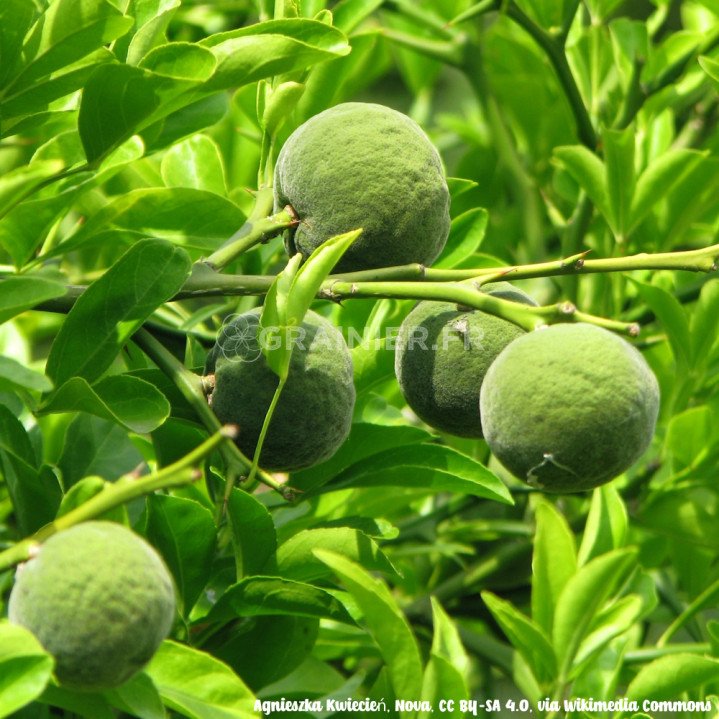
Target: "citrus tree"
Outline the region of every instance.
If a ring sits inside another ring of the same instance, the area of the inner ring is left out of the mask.
[[[0,16],[0,715],[22,719],[139,717],[376,716],[715,717],[719,708],[719,484],[719,284],[713,277],[719,257],[719,4],[710,0],[226,0],[1,0]]]

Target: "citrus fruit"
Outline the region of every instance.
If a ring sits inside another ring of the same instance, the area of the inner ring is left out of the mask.
[[[479,408],[479,391],[485,375],[491,363],[507,344],[522,335],[524,331],[513,323],[478,310],[458,307],[455,303],[424,301],[417,304],[405,319],[399,330],[395,352],[395,373],[402,393],[409,407],[427,424],[439,430],[462,437],[482,437],[482,426]],[[507,282],[488,284],[484,289],[488,294],[527,304],[535,304],[531,298]]]
[[[294,131],[282,147],[275,169],[275,212],[290,204],[300,223],[286,233],[286,248],[291,255],[299,252],[306,256],[332,236],[360,228],[364,230],[338,263],[335,271],[344,272],[412,263],[430,264],[441,252],[449,232],[449,194],[439,154],[421,128],[407,116],[382,105],[355,102],[340,104],[314,116]]]
[[[19,567],[9,601],[9,621],[28,628],[55,659],[55,673],[60,683],[71,688],[83,690],[101,690],[115,687],[125,682],[148,662],[170,630],[175,616],[175,597],[172,579],[160,556],[147,542],[122,525],[104,521],[92,521],[77,525],[52,536],[41,545],[37,555]]]
[[[260,457],[260,466],[275,471],[290,471],[311,466],[331,457],[346,438],[350,429],[355,398],[351,355],[342,334],[326,319],[310,310],[300,327],[292,328],[286,339],[293,347],[288,377],[271,420]],[[237,316],[223,327],[206,365],[206,374],[214,373],[214,388],[210,397],[211,407],[220,421],[238,425],[239,433],[235,443],[249,457],[253,457],[264,420],[279,381],[266,362],[261,350],[263,336],[260,324],[260,309],[255,309]]]
[[[587,490],[605,483],[628,469],[646,450],[653,436],[659,405],[659,389],[655,376],[641,354],[621,337],[601,327],[580,323],[555,325],[526,334],[508,345],[489,368],[481,389],[480,404],[485,437],[492,452],[508,470],[531,485],[550,492],[571,492]]]

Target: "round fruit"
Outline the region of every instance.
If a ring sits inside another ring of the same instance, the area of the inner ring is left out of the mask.
[[[336,271],[343,272],[414,263],[430,264],[441,252],[449,232],[449,194],[439,154],[419,126],[407,116],[381,105],[366,103],[344,103],[327,110],[310,119],[293,132],[280,151],[275,171],[275,212],[290,204],[300,223],[285,236],[288,254],[302,253],[306,257],[329,237],[360,228],[364,230],[337,265]]]
[[[347,437],[350,429],[355,398],[351,355],[342,335],[328,320],[310,311],[301,326],[293,329],[287,339],[293,346],[288,378],[272,417],[262,450],[259,464],[266,469],[276,471],[291,471],[307,467],[325,460],[334,454]],[[264,419],[278,384],[278,377],[267,364],[261,351],[262,333],[260,326],[260,309],[255,309],[240,315],[224,326],[208,359],[206,373],[215,373],[214,388],[210,399],[212,408],[221,422],[239,425],[238,446],[249,458],[254,454]]]
[[[480,405],[486,439],[493,453],[508,470],[531,485],[552,492],[577,492],[597,487],[625,471],[641,456],[651,442],[659,408],[659,391],[656,378],[640,353],[623,339],[604,329],[589,324],[564,324],[548,327],[522,336],[506,347],[489,369],[481,390]]]
[[[60,684],[82,690],[102,690],[120,686],[147,663],[171,629],[175,614],[175,596],[171,577],[158,553],[140,537],[121,525],[104,521],[93,521],[78,525],[54,535],[42,544],[37,555],[19,567],[9,602],[9,621],[29,629],[56,661],[55,673]]]
[[[481,385],[489,366],[507,344],[525,333],[522,329],[510,322],[478,310],[463,308],[448,302],[422,301],[410,312],[400,327],[395,353],[395,373],[407,404],[425,423],[439,430],[463,437],[482,437],[482,429],[478,398]],[[530,297],[508,283],[502,282],[485,286],[484,291],[492,295],[526,304],[536,304]]]

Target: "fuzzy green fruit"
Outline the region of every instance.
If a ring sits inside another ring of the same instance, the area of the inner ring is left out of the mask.
[[[285,235],[289,255],[300,252],[306,257],[329,237],[360,228],[363,235],[346,251],[335,271],[345,272],[413,263],[431,264],[441,251],[449,234],[449,194],[439,154],[419,126],[407,116],[381,105],[366,103],[344,103],[327,110],[310,119],[293,132],[280,151],[275,171],[275,212],[290,204],[298,217],[299,225]]]
[[[328,320],[311,311],[306,314],[303,324],[288,337],[294,346],[287,380],[272,418],[263,446],[260,463],[263,468],[275,471],[293,471],[322,462],[334,454],[349,434],[355,398],[351,355],[342,335]],[[264,419],[278,384],[278,378],[266,363],[261,351],[260,309],[241,314],[224,326],[208,359],[206,373],[215,373],[214,389],[211,395],[211,407],[221,422],[239,425],[238,447],[250,458],[254,454]]]
[[[640,353],[622,338],[604,329],[589,324],[568,324],[552,326],[524,335],[507,346],[491,366],[481,389],[480,404],[485,436],[492,452],[508,470],[531,485],[549,492],[574,492],[588,490],[605,483],[628,469],[646,450],[653,436],[659,405],[659,391],[656,378]]]
[[[395,355],[395,373],[403,395],[408,405],[425,423],[439,430],[463,437],[482,437],[482,427],[479,406],[479,391],[485,375],[490,365],[507,344],[525,333],[522,329],[510,322],[477,310],[462,308],[447,302],[422,301],[410,312],[402,324],[398,334]],[[530,297],[508,283],[502,282],[485,286],[486,293],[502,298],[532,305],[536,304]]]
[[[172,579],[161,558],[153,548],[137,535],[121,525],[103,521],[94,521],[81,524],[54,535],[42,544],[37,555],[19,567],[9,602],[9,621],[29,629],[56,661],[55,673],[60,683],[74,689],[98,691],[118,686],[130,678],[148,662],[170,631],[175,615],[175,597]]]

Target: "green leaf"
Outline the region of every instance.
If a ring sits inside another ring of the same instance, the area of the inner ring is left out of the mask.
[[[689,30],[678,30],[665,36],[660,43],[651,48],[648,59],[642,70],[640,78],[643,85],[653,89],[653,86],[661,87],[664,83],[671,82],[682,69],[683,64],[694,55],[703,40],[703,34]]]
[[[254,710],[254,697],[242,680],[224,663],[206,653],[171,641],[164,641],[145,671],[157,688],[165,706],[190,719],[257,719]]]
[[[211,52],[197,45],[179,42],[157,47],[144,58],[141,67],[116,64],[102,66],[95,72],[86,85],[80,106],[78,128],[88,162],[95,164],[124,141],[149,126],[198,101],[198,95],[194,91],[211,76],[215,66],[215,60]]]
[[[265,332],[266,341],[262,344],[261,349],[269,367],[277,374],[281,381],[287,378],[291,358],[292,346],[289,340],[287,309],[292,282],[297,272],[302,258],[301,254],[295,254],[288,262],[284,269],[276,276],[265,298],[260,319],[260,327]]]
[[[13,625],[5,620],[0,620],[0,717],[7,717],[40,696],[51,677],[54,661],[30,632],[22,627]]]
[[[36,466],[37,460],[33,446],[27,433],[23,425],[11,410],[4,403],[0,403],[0,449],[1,449],[18,457],[31,466]]]
[[[601,160],[586,148],[581,146],[566,146],[555,148],[554,153],[559,162],[569,173],[594,203],[610,225],[614,228],[614,220],[607,188],[605,167]]]
[[[607,189],[615,230],[620,238],[625,238],[629,225],[630,213],[635,187],[634,157],[635,151],[635,130],[630,126],[623,130],[604,130],[603,136],[607,183]]]
[[[330,567],[354,599],[363,614],[366,625],[381,653],[386,665],[395,695],[406,700],[415,700],[420,698],[422,685],[422,663],[417,643],[409,624],[385,584],[373,577],[360,566],[341,556],[325,550],[316,550],[318,558]],[[400,716],[409,716],[410,712],[400,712]]]
[[[22,48],[23,40],[32,23],[37,11],[35,4],[32,0],[3,0],[0,6],[0,88],[4,87],[22,61]]]
[[[447,177],[447,182],[452,200],[453,200],[474,189],[479,187],[479,183],[473,180],[455,177]]]
[[[284,615],[254,617],[241,623],[232,623],[224,627],[207,642],[207,650],[228,664],[252,687],[263,687],[285,676],[302,664],[312,650],[318,634],[319,619]],[[200,719],[206,719],[204,714]]]
[[[0,324],[17,315],[46,301],[66,295],[67,289],[63,283],[42,278],[35,275],[25,275],[20,277],[7,277],[0,279]]]
[[[75,62],[105,44],[125,34],[133,26],[132,18],[125,16],[110,3],[105,0],[55,0],[34,25],[24,45],[26,65],[11,86],[14,90],[28,87],[38,79]]]
[[[30,535],[55,518],[61,500],[62,494],[58,479],[49,466],[37,467],[33,450],[26,432],[21,423],[5,405],[0,404],[0,466],[6,487],[12,503],[17,523],[23,536]]]
[[[327,240],[314,250],[297,272],[292,281],[287,304],[287,325],[292,326],[299,326],[322,284],[334,267],[351,245],[361,234],[362,229],[357,229],[350,232],[335,236]]]
[[[719,83],[719,62],[710,58],[702,55],[698,60],[701,67],[711,79],[715,81],[715,83]]]
[[[345,527],[307,529],[299,532],[282,544],[277,551],[277,572],[284,577],[302,581],[313,581],[327,576],[331,573],[326,564],[316,557],[314,549],[326,549],[360,564],[368,571],[380,571],[388,575],[397,576],[397,572],[390,561],[373,540],[359,530]]]
[[[9,357],[0,356],[0,391],[23,389],[40,392],[46,392],[52,389],[52,383],[45,375],[30,369],[24,365]]]
[[[262,113],[261,119],[261,123],[266,133],[273,138],[277,131],[287,120],[303,95],[305,88],[303,84],[291,81],[279,84],[272,92]]]
[[[226,189],[223,164],[220,150],[215,141],[203,134],[198,134],[185,140],[169,149],[162,159],[161,170],[164,183],[169,187],[187,187],[214,193],[221,196],[226,196]]]
[[[632,570],[636,561],[636,549],[619,549],[592,560],[582,567],[565,585],[557,601],[552,636],[552,642],[561,668],[566,669],[570,667],[581,642],[585,637],[593,619],[605,602],[616,590],[627,577]]]
[[[274,615],[281,615],[323,618],[346,623],[354,623],[343,604],[330,593],[323,589],[304,583],[277,577],[251,576],[229,587],[219,599],[203,622],[224,622],[239,617]]]
[[[167,242],[154,240],[139,241],[80,296],[66,318],[53,343],[47,363],[46,372],[58,386],[71,377],[80,376],[91,382],[100,377],[110,365],[126,342],[157,307],[177,293],[190,273],[190,262],[187,253]]]
[[[148,72],[127,65],[111,64],[99,68],[88,81],[84,89],[78,120],[78,127],[88,163],[96,163],[117,146],[138,132],[142,122],[160,106],[160,81]]]
[[[321,61],[346,55],[351,51],[346,37],[337,29],[317,21],[300,18],[271,20],[227,32],[216,34],[202,40],[199,44],[212,50],[219,64],[211,80],[205,84],[204,89],[216,91],[238,86],[291,71],[303,69]]]
[[[292,478],[292,486],[305,492],[315,489],[325,484],[348,468],[361,462],[368,457],[388,449],[405,445],[413,445],[431,439],[432,435],[419,428],[406,425],[386,426],[364,422],[354,422],[347,440],[329,460],[309,469],[293,473]]]
[[[149,151],[153,152],[166,147],[187,136],[210,127],[220,121],[226,114],[230,105],[230,99],[228,93],[217,93],[212,95],[191,101],[176,110],[170,106],[170,112],[157,119],[153,116],[143,129],[142,137]]]
[[[180,0],[144,0],[135,4],[143,10],[136,13],[136,29],[128,45],[126,61],[128,65],[137,65],[147,53],[156,46],[165,42],[166,38],[165,32],[169,23],[181,4]]]
[[[186,81],[190,83],[198,83],[208,80],[212,75],[216,67],[216,62],[212,53],[199,45],[186,42],[173,42],[156,47],[143,58],[139,66],[143,69],[152,71],[154,75],[178,81]],[[182,86],[178,83],[174,88],[168,84],[162,85],[169,88],[169,95],[174,97]]]
[[[277,547],[277,539],[272,517],[266,507],[259,502],[255,497],[241,489],[234,488],[228,501],[227,514],[232,531],[233,544],[238,580],[245,576],[260,574],[263,567],[268,571],[273,568],[275,551]]]
[[[713,488],[699,486],[680,487],[676,489],[666,489],[651,496],[640,506],[638,514],[641,525],[659,536],[666,537],[679,544],[688,542],[692,545],[708,549],[714,554],[719,548],[719,535],[715,530],[719,509],[719,498]],[[714,476],[716,462],[710,465],[710,477]]]
[[[140,140],[129,140],[108,157],[95,173],[84,173],[71,180],[68,186],[56,195],[35,200],[27,200],[14,207],[0,222],[0,242],[7,250],[16,266],[21,267],[30,260],[60,217],[69,211],[76,196],[98,186],[122,170],[123,166],[141,157],[144,149]],[[81,143],[75,130],[60,135],[39,149],[34,157],[47,157],[51,159],[60,159],[67,165],[74,164],[76,153],[82,157]],[[43,256],[48,259],[53,254],[49,252]],[[64,244],[58,255],[65,251]]]
[[[376,454],[342,472],[330,486],[326,487],[327,492],[349,487],[396,486],[410,488],[422,488],[432,492],[453,492],[477,496],[512,505],[513,500],[505,486],[492,472],[475,460],[451,448],[439,445],[423,444],[405,446]]]
[[[18,117],[48,110],[49,104],[82,88],[99,64],[115,59],[112,53],[103,48],[89,56],[80,66],[76,66],[64,73],[36,82],[19,92],[5,97],[0,104],[0,109],[4,118]]]
[[[661,323],[665,331],[675,359],[680,370],[686,370],[690,365],[690,353],[692,344],[687,313],[676,297],[663,288],[634,280],[630,280],[637,288],[641,297],[649,306]]]
[[[116,713],[102,695],[95,693],[83,693],[53,685],[48,685],[40,700],[45,704],[63,709],[72,714],[85,719],[115,719]]]
[[[557,664],[555,655],[548,638],[541,628],[530,619],[522,614],[510,603],[489,592],[482,592],[482,598],[497,622],[512,644],[523,657],[537,678],[542,683],[549,683],[557,676]]]
[[[466,676],[469,670],[469,659],[462,645],[457,627],[438,602],[435,597],[431,597],[434,631],[431,652],[423,675],[422,700],[427,701],[433,706],[438,706],[439,700],[450,699],[456,702],[456,710],[449,715],[460,716],[459,702],[469,698]],[[421,717],[429,717],[431,712],[422,712]]]
[[[580,565],[584,565],[591,559],[615,549],[619,549],[625,546],[628,528],[628,519],[626,509],[619,493],[612,483],[596,488],[593,492],[590,508],[579,552],[578,561]]]
[[[697,407],[692,407],[672,417],[668,424],[666,438],[666,447],[670,454],[674,471],[679,471],[687,467],[699,468],[707,459],[712,457],[719,440],[719,435],[715,432],[717,418],[715,413],[710,406],[701,405]]]
[[[147,522],[145,533],[148,539],[158,550],[165,560],[174,577],[179,593],[183,614],[188,615],[205,587],[211,575],[216,542],[216,528],[211,512],[196,501],[175,496],[155,494],[147,498]]]
[[[652,162],[643,172],[637,182],[630,213],[629,230],[635,228],[656,206],[657,200],[666,197],[675,186],[695,167],[706,157],[707,153],[693,150],[681,149],[669,149]]]
[[[544,30],[554,34],[559,31],[568,26],[576,11],[580,0],[519,0],[517,4],[533,18],[535,18],[537,22]]]
[[[630,595],[620,599],[608,607],[597,616],[591,626],[586,637],[581,643],[576,656],[576,664],[579,666],[590,663],[595,655],[603,650],[614,638],[627,631],[641,618],[644,610],[644,604],[640,596]]]
[[[719,281],[713,280],[708,282],[702,287],[699,299],[692,312],[690,321],[691,351],[692,367],[702,374],[711,357],[712,349],[717,346],[718,339],[714,331],[716,324],[716,318],[719,314]]]
[[[626,699],[639,701],[649,699],[657,701],[675,699],[685,692],[696,689],[705,684],[719,680],[719,660],[694,654],[678,653],[670,656],[661,657],[643,666],[626,690]]]
[[[140,673],[114,690],[104,692],[104,695],[112,705],[138,719],[167,719],[160,695],[150,678],[145,673]]]
[[[225,241],[243,224],[245,218],[240,209],[228,199],[202,189],[178,188],[143,188],[129,192],[114,199],[93,216],[73,235],[45,256],[50,257],[63,255],[91,241],[95,243],[110,242],[119,237],[141,238],[154,237],[192,248],[212,250]]]
[[[433,267],[442,268],[454,268],[464,261],[472,257],[479,249],[484,238],[487,227],[489,215],[486,209],[480,208],[474,208],[453,219],[447,243],[438,260],[433,263]]]
[[[170,405],[163,393],[151,384],[138,378],[125,375],[113,375],[100,380],[92,386],[82,377],[74,377],[66,381],[47,401],[40,409],[41,413],[73,412],[82,411],[121,424],[130,431],[142,434],[150,432],[163,423],[170,413]]]
[[[349,34],[354,30],[377,9],[383,4],[384,0],[340,0],[332,9],[333,23],[336,27],[345,33]]]
[[[16,205],[42,185],[46,180],[59,172],[63,166],[61,162],[55,161],[36,162],[34,164],[17,168],[3,174],[0,178],[0,218],[5,216]]]
[[[82,478],[89,475],[96,475],[108,480],[114,480],[136,468],[144,459],[129,439],[127,430],[115,423],[81,412],[69,425],[64,439],[63,450],[58,463],[62,475],[64,489],[68,489]]]

